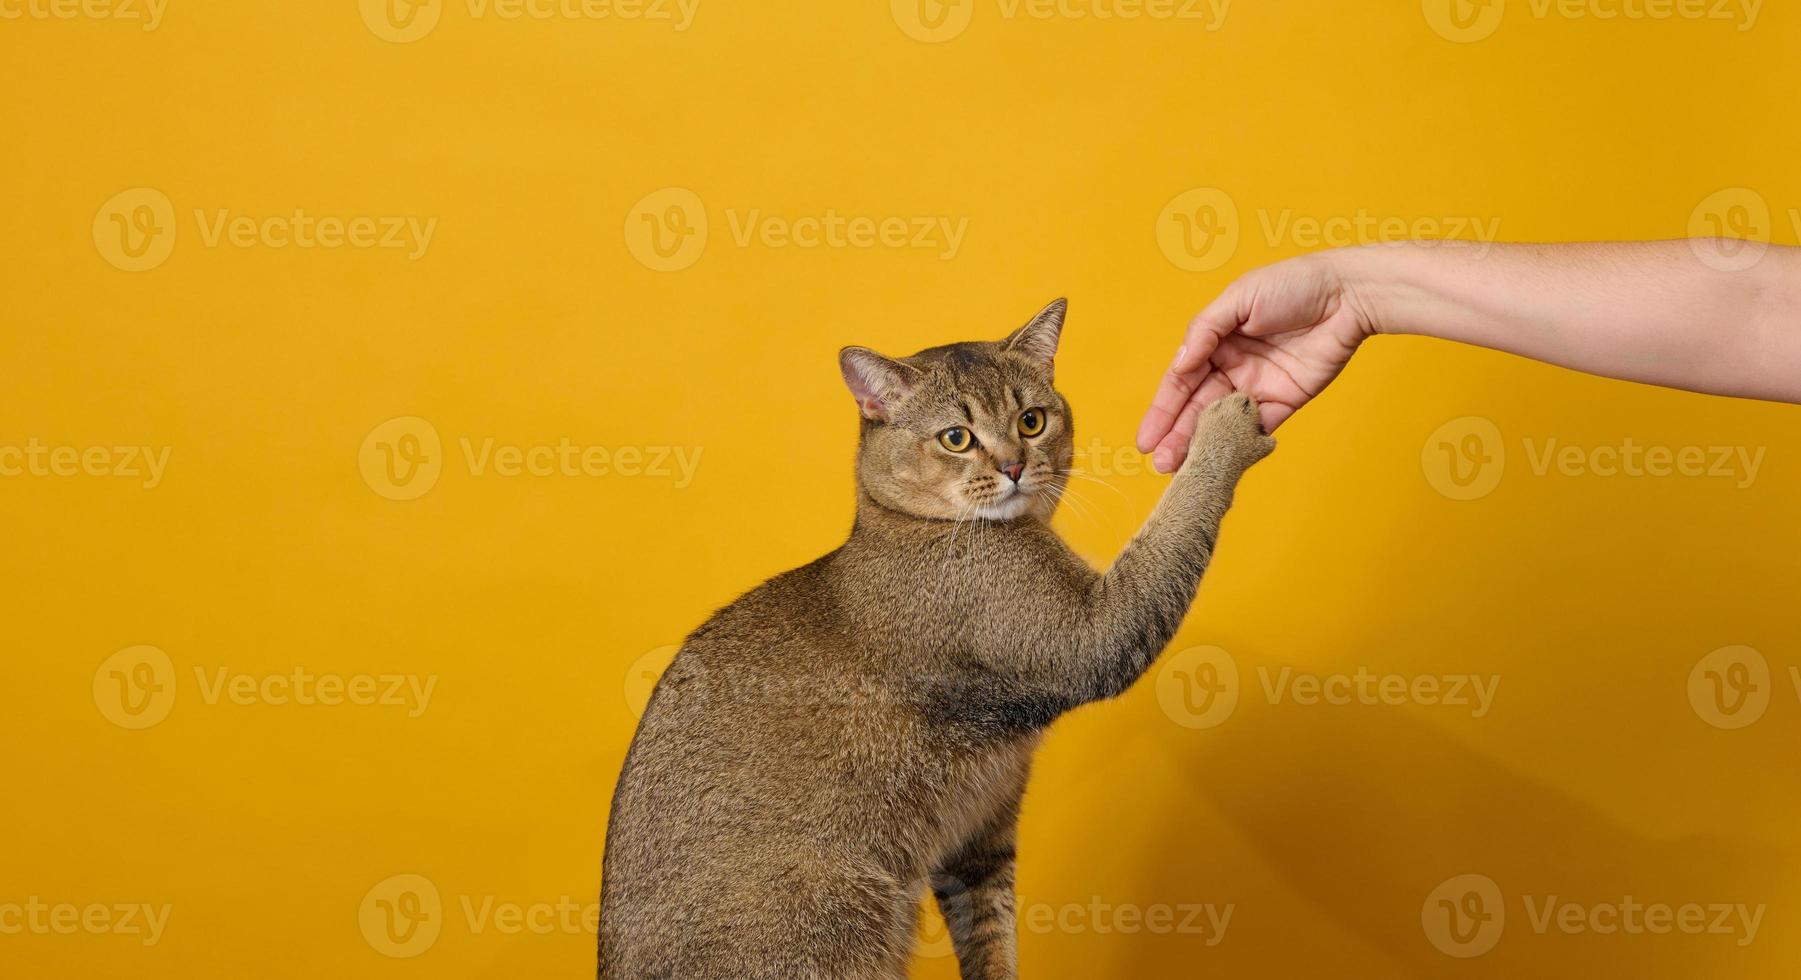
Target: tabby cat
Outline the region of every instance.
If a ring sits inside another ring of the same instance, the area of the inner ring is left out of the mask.
[[[1190,454],[1144,526],[1105,574],[1097,574],[1060,540],[1048,524],[1071,472],[1073,435],[1070,406],[1053,385],[1053,364],[1066,309],[1059,299],[1003,341],[956,343],[895,360],[856,346],[841,351],[841,370],[861,413],[855,523],[844,546],[745,594],[692,633],[655,688],[616,785],[606,842],[599,933],[599,976],[605,980],[904,978],[924,889],[933,889],[966,979],[1016,976],[1014,897],[1015,827],[1033,753],[1048,725],[1076,706],[1119,695],[1140,676],[1176,632],[1196,592],[1240,474],[1274,449],[1249,398],[1229,395],[1201,413]]]

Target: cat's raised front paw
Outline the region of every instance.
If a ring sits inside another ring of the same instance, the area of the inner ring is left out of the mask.
[[[1220,398],[1201,412],[1192,438],[1189,456],[1191,460],[1209,453],[1218,454],[1223,452],[1246,468],[1268,455],[1275,447],[1275,441],[1263,430],[1256,401],[1243,393],[1235,393]]]

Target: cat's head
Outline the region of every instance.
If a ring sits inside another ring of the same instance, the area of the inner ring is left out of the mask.
[[[844,348],[840,356],[841,370],[863,416],[857,468],[859,487],[879,505],[911,515],[947,520],[1010,520],[1029,515],[1048,520],[1062,494],[1073,457],[1073,424],[1067,401],[1053,386],[1053,365],[1067,304],[1058,298],[1024,326],[997,342],[965,342],[928,349],[898,360],[861,347]]]

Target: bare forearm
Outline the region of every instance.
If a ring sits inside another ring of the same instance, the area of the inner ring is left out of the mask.
[[[1720,271],[1701,261],[1689,242],[1486,245],[1435,243],[1367,246],[1327,254],[1370,327],[1377,332],[1427,335],[1502,350],[1594,374],[1718,394],[1801,403],[1801,249],[1772,245],[1759,263],[1743,272]]]

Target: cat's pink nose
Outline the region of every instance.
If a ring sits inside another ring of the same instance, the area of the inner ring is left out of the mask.
[[[1015,483],[1019,483],[1025,467],[1022,461],[1012,463],[1003,464],[998,468]]]

